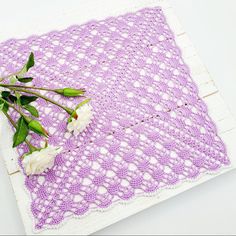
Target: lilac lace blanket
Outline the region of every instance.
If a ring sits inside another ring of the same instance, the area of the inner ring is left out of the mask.
[[[174,35],[168,25],[161,9],[157,7],[144,9],[137,12],[117,17],[112,17],[102,21],[92,21],[81,26],[75,25],[61,31],[53,31],[47,34],[39,36],[34,36],[21,40],[12,39],[0,44],[0,73],[6,74],[21,66],[26,60],[30,51],[34,51],[36,58],[36,67],[30,71],[30,75],[35,77],[34,84],[38,86],[59,87],[82,87],[86,88],[88,96],[91,97],[95,115],[92,124],[77,139],[66,132],[66,125],[67,115],[58,108],[41,100],[37,102],[40,106],[40,113],[43,124],[49,131],[51,135],[49,141],[53,146],[63,146],[63,152],[57,156],[55,166],[49,171],[40,176],[25,177],[25,184],[31,196],[31,209],[35,222],[35,229],[43,229],[60,223],[66,218],[72,215],[81,216],[92,210],[104,209],[116,202],[130,200],[134,195],[153,193],[160,189],[175,185],[180,182],[194,179],[203,173],[216,170],[229,163],[224,145],[218,135],[214,124],[207,114],[207,107],[199,97],[197,88],[191,78],[189,69],[182,59],[180,50],[175,42]],[[78,101],[62,98],[61,102],[69,106],[75,105]],[[23,145],[18,150],[21,155],[26,149]],[[58,95],[46,94],[54,99],[59,99]],[[34,139],[41,140],[36,134]]]

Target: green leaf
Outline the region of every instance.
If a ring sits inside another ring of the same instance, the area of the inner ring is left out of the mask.
[[[34,60],[34,56],[33,52],[31,52],[27,62],[26,65],[27,72],[31,67],[33,67],[35,63]]]
[[[29,110],[30,114],[36,117],[39,117],[39,115],[38,111],[34,106],[30,105],[25,105],[24,107],[28,112]]]
[[[34,79],[31,77],[25,77],[21,78],[17,77],[17,79],[19,82],[26,83],[30,82]]]
[[[2,98],[4,98],[5,99],[9,97],[10,93],[9,91],[3,91],[1,92]]]
[[[4,106],[4,103],[0,103],[0,110],[3,110]]]
[[[4,108],[3,106],[3,111],[6,112],[8,112],[9,106],[9,105],[5,103]]]
[[[8,104],[4,101],[0,100],[0,110],[4,111],[2,112],[7,112],[9,108]]]
[[[23,106],[27,105],[32,102],[36,100],[38,97],[34,96],[30,96],[22,95],[20,98],[20,104]]]
[[[87,98],[89,99],[86,99],[77,105],[75,109],[76,110],[86,104],[90,102],[91,100],[91,98]]]
[[[82,106],[90,102],[92,100],[89,98],[87,99],[86,99],[77,105],[76,107],[68,119],[68,123],[72,121],[72,118],[78,119],[77,118],[76,110]]]
[[[4,112],[8,112],[9,106],[7,103],[5,103],[3,109]]]
[[[40,135],[42,135],[46,137],[48,137],[48,133],[45,129],[41,124],[39,121],[35,120],[31,120],[28,124],[29,129],[36,133]]]
[[[13,85],[18,81],[15,75],[13,76],[11,76],[10,79],[10,84],[14,84]]]
[[[17,126],[16,131],[13,138],[13,147],[15,147],[24,142],[27,136],[29,131],[28,126],[26,122],[23,117],[20,117],[17,123]]]
[[[3,99],[7,101],[9,101],[13,103],[15,103],[17,101],[17,97],[13,95],[8,91],[3,91],[1,94]]]
[[[17,99],[16,102],[18,106],[22,106],[21,105],[20,99],[21,95],[19,92],[15,91],[15,95]]]
[[[30,68],[34,66],[35,62],[34,61],[34,55],[32,51],[29,56],[28,60],[21,70],[18,74],[19,77],[25,74]]]
[[[15,103],[17,101],[17,97],[13,95],[11,95],[10,94],[9,99],[12,103]]]

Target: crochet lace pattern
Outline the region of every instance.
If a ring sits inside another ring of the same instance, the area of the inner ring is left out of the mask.
[[[167,23],[161,8],[154,7],[116,17],[111,17],[101,21],[92,21],[85,24],[72,26],[62,31],[55,31],[39,36],[32,36],[26,39],[12,39],[0,44],[0,74],[8,74],[23,65],[31,51],[35,52],[36,66],[29,72],[34,78],[34,86],[46,86],[50,88],[67,87],[82,87],[86,89],[88,97],[92,98],[91,104],[94,110],[94,118],[90,126],[76,138],[66,131],[66,121],[68,116],[59,108],[40,99],[37,100],[42,123],[50,133],[49,144],[63,147],[62,153],[57,156],[54,167],[42,175],[25,177],[25,184],[31,196],[31,209],[35,222],[35,229],[41,229],[56,225],[72,215],[81,216],[93,209],[98,210],[107,208],[116,202],[126,201],[139,194],[145,195],[187,180],[193,180],[201,174],[211,171],[215,171],[229,163],[224,144],[219,137],[214,123],[208,115],[207,108],[198,94],[198,90],[191,77],[189,69],[182,59],[181,52],[175,41],[174,35]],[[47,96],[69,106],[76,105],[80,100],[66,98],[47,92]],[[20,156],[28,149],[22,144],[18,149]],[[33,134],[36,143],[42,138]]]

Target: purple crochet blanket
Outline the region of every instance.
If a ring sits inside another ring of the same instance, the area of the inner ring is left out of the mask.
[[[192,180],[204,173],[217,171],[220,167],[230,164],[224,145],[218,135],[214,124],[207,114],[207,107],[199,96],[197,88],[190,76],[189,68],[183,61],[180,50],[175,42],[174,35],[168,25],[161,9],[157,7],[144,9],[134,13],[130,13],[122,16],[108,18],[103,21],[92,21],[80,26],[76,25],[61,31],[55,31],[39,36],[33,36],[22,40],[12,39],[0,44],[0,70],[3,74],[7,74],[22,66],[31,51],[35,53],[36,65],[30,72],[31,76],[35,77],[34,84],[38,86],[59,87],[82,87],[86,88],[88,96],[92,98],[92,104],[95,114],[92,124],[76,138],[66,132],[66,123],[67,115],[60,109],[39,99],[38,103],[43,125],[50,131],[49,143],[55,146],[63,146],[63,152],[56,157],[55,167],[40,176],[25,177],[25,184],[31,196],[31,209],[35,222],[35,229],[41,229],[57,225],[70,216],[81,216],[92,210],[99,210],[107,208],[116,202],[124,202],[139,194],[146,195],[177,184],[187,180]],[[69,106],[76,105],[78,101],[61,98],[61,102]],[[26,147],[23,145],[18,148],[19,155],[26,151]],[[58,100],[60,96],[50,93],[46,93],[50,97]],[[40,140],[40,136],[35,135],[36,141]]]

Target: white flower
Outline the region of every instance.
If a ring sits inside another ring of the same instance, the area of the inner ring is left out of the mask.
[[[30,154],[24,156],[24,158],[22,162],[22,164],[25,170],[25,172],[29,177],[29,175],[40,174],[44,172],[44,171],[53,167],[55,158],[59,153],[61,150],[61,148],[56,148],[52,146],[49,146],[36,151],[35,151]]]
[[[76,111],[76,113],[78,117],[77,119],[73,118],[72,118],[71,122],[68,123],[67,128],[69,132],[73,132],[75,136],[76,136],[86,128],[90,123],[93,116],[92,107],[92,106],[88,104],[84,104],[83,106],[79,107]]]

